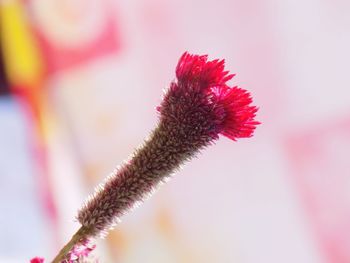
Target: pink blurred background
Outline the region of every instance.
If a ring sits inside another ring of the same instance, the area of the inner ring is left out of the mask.
[[[77,210],[96,185],[137,147],[153,128],[157,120],[155,108],[160,102],[162,91],[174,77],[174,68],[182,52],[209,54],[210,58],[226,58],[226,68],[237,75],[231,83],[249,90],[260,109],[257,118],[261,123],[253,138],[233,142],[223,138],[180,171],[150,199],[123,220],[107,239],[98,242],[97,254],[102,262],[143,263],[173,262],[196,263],[218,262],[229,263],[321,263],[350,263],[350,94],[349,66],[350,56],[350,2],[345,0],[327,1],[304,0],[262,1],[254,0],[194,1],[40,0],[0,0],[1,87],[0,93],[0,262],[27,262],[33,256],[53,257],[79,226],[74,220]]]

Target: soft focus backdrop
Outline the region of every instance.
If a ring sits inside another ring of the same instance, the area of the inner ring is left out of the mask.
[[[27,262],[33,256],[53,257],[79,226],[74,220],[77,210],[94,187],[133,151],[154,126],[157,120],[155,108],[160,101],[162,91],[174,77],[174,68],[182,52],[209,54],[210,58],[226,58],[227,69],[237,74],[231,83],[249,90],[260,108],[257,119],[262,122],[253,138],[233,142],[224,138],[189,164],[149,200],[132,213],[126,216],[106,240],[100,241],[96,252],[103,262],[140,263],[296,263],[350,263],[350,72],[350,1],[346,0],[264,0],[192,0],[165,1],[161,0],[135,1],[97,0],[0,0],[0,223],[0,262]]]

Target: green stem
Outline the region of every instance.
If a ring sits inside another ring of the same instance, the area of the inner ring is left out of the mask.
[[[86,227],[82,226],[73,236],[69,242],[61,249],[57,256],[53,259],[52,263],[60,263],[65,260],[66,260],[67,254],[72,250],[74,246],[80,243],[83,239],[88,237],[89,231]]]

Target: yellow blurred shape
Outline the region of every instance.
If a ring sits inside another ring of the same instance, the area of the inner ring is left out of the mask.
[[[24,3],[22,5],[20,1],[11,0],[7,1],[3,1],[0,5],[0,14],[1,38],[6,68],[11,85],[17,86],[18,85],[22,86],[24,83],[26,87],[35,88],[38,82],[39,84],[43,73],[43,67],[37,47],[31,32],[29,24],[27,20]]]

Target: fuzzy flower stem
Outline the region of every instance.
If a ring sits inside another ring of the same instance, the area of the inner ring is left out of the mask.
[[[141,201],[146,197],[180,165],[187,159],[189,159],[199,149],[205,146],[210,142],[208,138],[201,139],[200,136],[194,141],[187,138],[186,127],[182,127],[165,123],[161,123],[158,127],[152,134],[149,140],[137,151],[132,159],[115,173],[80,212],[78,218],[81,224],[92,229],[91,235],[102,234],[120,218],[124,214],[136,204]]]

